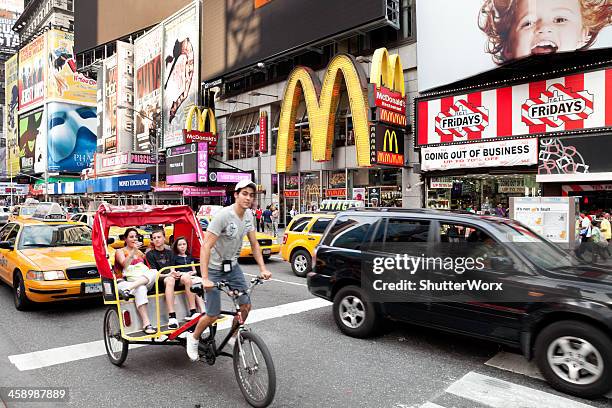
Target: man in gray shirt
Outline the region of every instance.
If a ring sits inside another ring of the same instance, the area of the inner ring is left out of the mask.
[[[260,276],[265,279],[269,279],[273,274],[266,268],[256,236],[255,226],[252,212],[247,210],[251,207],[256,191],[256,184],[249,180],[243,180],[236,184],[234,192],[235,203],[219,211],[214,217],[208,227],[200,254],[201,273],[204,287],[210,289],[206,294],[206,315],[200,318],[192,335],[187,334],[187,354],[192,361],[199,360],[198,349],[199,339],[204,330],[218,319],[221,309],[220,291],[213,285],[221,281],[226,281],[231,288],[243,291],[248,288],[244,275],[237,262],[242,246],[245,234],[250,241],[254,257],[260,269]],[[245,321],[251,308],[250,299],[246,294],[239,298],[240,311]],[[229,341],[231,347],[234,341]]]

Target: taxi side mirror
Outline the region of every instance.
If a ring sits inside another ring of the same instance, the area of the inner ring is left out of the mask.
[[[107,238],[107,245],[113,245],[111,244],[115,243],[115,239],[111,237]]]
[[[13,243],[9,241],[4,241],[0,242],[0,249],[13,250],[14,248],[14,243]]]

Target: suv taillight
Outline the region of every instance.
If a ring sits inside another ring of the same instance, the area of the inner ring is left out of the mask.
[[[286,244],[288,235],[286,232],[283,236],[283,239],[282,244]]]

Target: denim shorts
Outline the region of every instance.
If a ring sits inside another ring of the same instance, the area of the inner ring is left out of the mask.
[[[231,289],[236,289],[242,291],[248,290],[248,286],[243,272],[237,263],[232,265],[232,271],[227,273],[220,270],[209,268],[208,273],[208,279],[214,283],[217,283],[221,281],[226,281]],[[206,314],[210,316],[218,316],[221,311],[221,293],[219,289],[215,288],[205,291],[205,298]],[[249,296],[245,294],[240,296],[237,302],[241,305],[251,303]]]

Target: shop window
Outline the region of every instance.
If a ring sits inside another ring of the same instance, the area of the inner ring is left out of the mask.
[[[301,151],[310,151],[311,149],[311,145],[310,130],[308,126],[302,126],[301,129]]]

